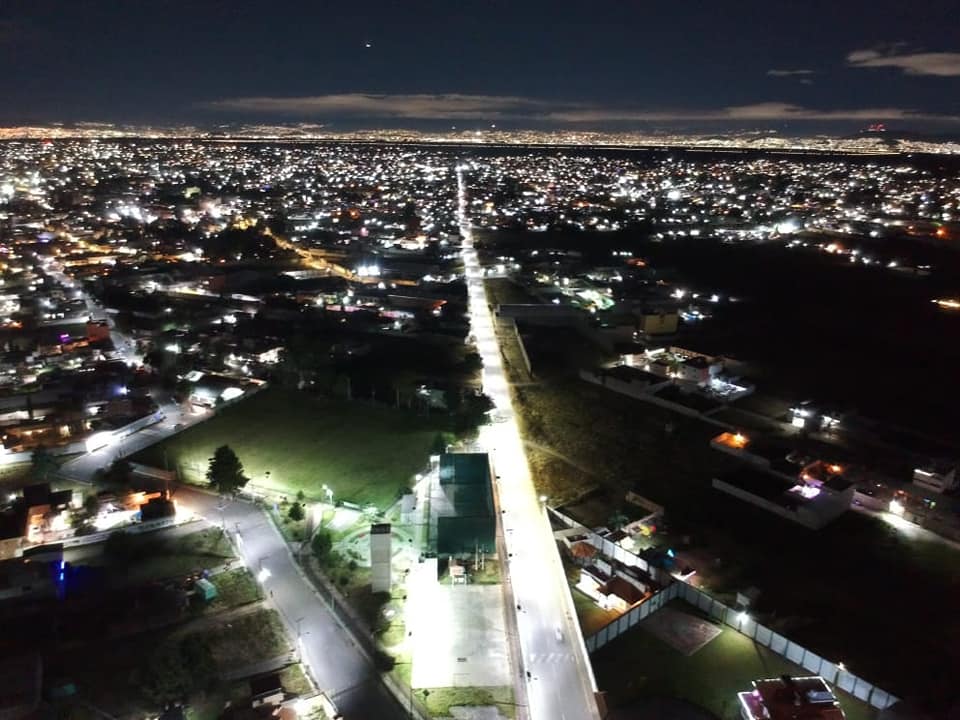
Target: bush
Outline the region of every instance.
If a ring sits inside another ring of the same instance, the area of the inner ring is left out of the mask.
[[[291,521],[298,522],[303,520],[305,516],[303,505],[295,501],[290,507],[288,513],[288,517]]]

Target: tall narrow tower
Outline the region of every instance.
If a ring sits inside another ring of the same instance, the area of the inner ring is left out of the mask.
[[[385,523],[371,525],[370,536],[371,582],[371,592],[391,592],[391,561],[392,551],[391,542],[392,536],[390,523]]]

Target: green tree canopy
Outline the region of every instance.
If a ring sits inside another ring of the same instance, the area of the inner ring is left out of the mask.
[[[216,449],[214,456],[210,458],[206,478],[212,487],[216,488],[222,494],[234,494],[244,487],[249,480],[244,474],[242,463],[234,451],[227,445],[222,445]]]
[[[321,528],[315,535],[311,543],[311,547],[316,558],[321,564],[325,564],[330,558],[333,544],[331,532],[325,528]]]
[[[32,472],[40,481],[47,481],[50,477],[58,468],[58,464],[55,458],[45,446],[39,446],[32,451],[31,460]]]
[[[133,472],[132,464],[125,458],[116,458],[105,471],[103,477],[104,481],[111,484],[123,486],[129,485]]]

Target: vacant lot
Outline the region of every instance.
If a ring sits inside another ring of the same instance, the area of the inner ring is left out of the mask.
[[[107,541],[102,555],[84,559],[84,564],[108,566],[111,581],[118,585],[133,585],[152,581],[179,578],[197,572],[220,567],[236,559],[230,544],[219,529],[200,530],[198,524],[166,531],[136,535],[119,531],[113,534],[119,537]],[[191,527],[198,528],[189,533]],[[181,535],[180,530],[189,531]]]
[[[277,612],[273,610],[258,610],[258,611],[232,618],[230,621],[199,633],[209,648],[213,660],[222,671],[238,671],[245,663],[250,665],[282,655],[290,651],[290,644]]]
[[[739,718],[739,708],[736,693],[751,689],[752,680],[775,677],[784,674],[810,674],[731,629],[724,626],[720,634],[691,656],[685,655],[645,630],[643,623],[598,651],[592,658],[599,687],[607,691],[612,705],[619,706],[645,696],[668,696],[692,702],[724,720]],[[839,699],[848,720],[868,720],[876,715],[867,705],[843,693]],[[669,607],[688,613],[690,607],[684,603],[675,603]]]
[[[283,389],[268,389],[231,407],[212,418],[138,454],[133,460],[162,467],[165,457],[187,482],[204,483],[208,460],[218,446],[226,444],[235,450],[254,486],[292,496],[302,490],[308,498],[323,499],[322,485],[332,488],[335,499],[365,504],[370,503],[384,509],[394,502],[401,491],[409,486],[412,476],[426,465],[430,454],[437,444],[443,421],[371,404],[326,399]]]

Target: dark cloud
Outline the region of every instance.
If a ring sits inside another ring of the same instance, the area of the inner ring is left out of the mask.
[[[512,96],[449,94],[378,94],[351,93],[298,97],[273,97],[265,96],[228,98],[202,103],[204,109],[232,113],[323,118],[332,117],[394,118],[424,120],[535,119],[566,123],[705,121],[812,121],[939,120],[955,121],[959,118],[894,107],[873,107],[838,109],[815,109],[784,102],[764,102],[701,110],[665,110],[570,103]]]
[[[904,52],[905,43],[896,43],[892,45],[852,51],[847,56],[848,66],[859,68],[882,68],[887,67],[900,69],[904,74],[947,77],[960,76],[960,52]]]

